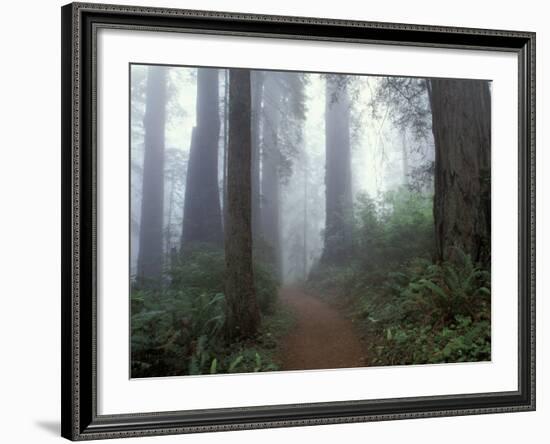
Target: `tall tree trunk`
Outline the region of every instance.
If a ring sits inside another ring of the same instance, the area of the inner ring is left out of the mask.
[[[261,214],[260,184],[261,130],[260,126],[261,122],[263,91],[263,73],[260,71],[251,71],[251,107],[252,117],[252,154],[251,181],[252,203],[252,231],[254,240],[258,239],[261,231]]]
[[[409,165],[407,137],[406,129],[403,128],[401,133],[402,143],[402,163],[403,177],[403,181],[404,185],[409,185]]]
[[[325,176],[326,196],[326,217],[324,247],[322,258],[323,263],[341,263],[345,261],[351,250],[352,204],[351,173],[350,124],[350,102],[346,84],[339,82],[337,76],[328,75],[326,81],[325,133],[326,137],[326,172]]]
[[[145,137],[145,148],[143,170],[143,180],[141,210],[141,216],[137,273],[138,281],[144,285],[160,278],[162,273],[163,245],[163,215],[164,181],[165,124],[166,112],[166,94],[167,72],[165,68],[151,66],[148,70],[146,93],[146,107],[144,119]]]
[[[304,190],[303,199],[303,276],[304,282],[307,281],[308,267],[308,245],[307,241],[308,223],[308,182],[309,178],[308,171],[308,159],[307,154],[305,151],[305,146],[303,146],[304,151],[303,155],[304,161],[303,169],[304,177],[303,176],[304,183],[303,192]]]
[[[272,100],[266,101],[265,110],[265,126],[263,134],[261,188],[261,196],[262,238],[271,249],[271,260],[275,268],[276,273],[280,278],[282,270],[280,213],[280,179],[279,175],[280,155],[278,141],[279,137],[280,109],[280,96],[279,83],[275,74],[267,74],[265,87],[267,87]]]
[[[265,144],[269,151],[263,153],[262,161],[262,237],[271,249],[271,259],[275,267],[277,275],[281,270],[281,253],[280,249],[281,243],[280,212],[280,183],[278,167],[279,161],[279,153],[277,149],[277,145],[271,145],[272,141]]]
[[[193,243],[205,243],[219,246],[223,245],[223,234],[219,194],[218,175],[218,147],[220,124],[218,109],[219,103],[219,93],[218,70],[210,68],[199,68],[197,74],[197,125],[193,128],[185,192],[184,215],[182,233],[182,248]]]
[[[173,172],[169,177],[170,183],[170,188],[167,217],[168,216],[166,231],[166,252],[171,251],[171,247],[172,229],[171,231],[172,220],[173,204],[174,198],[175,178]]]
[[[457,253],[456,247],[471,255],[472,259],[481,263],[486,267],[490,266],[491,214],[490,209],[491,117],[491,95],[489,82],[479,80],[430,79],[428,89],[432,111],[432,124],[435,146],[434,216],[437,256],[438,260],[453,260]]]
[[[226,278],[225,284],[226,308],[226,322],[225,327],[227,339],[246,338],[255,335],[259,325],[260,317],[254,284],[252,250],[251,206],[251,107],[250,70],[232,69],[230,73],[230,81],[228,167],[227,214],[225,242]]]
[[[224,134],[223,173],[223,226],[225,231],[225,222],[227,218],[227,168],[228,146],[228,121],[229,101],[229,69],[225,69],[224,72]]]

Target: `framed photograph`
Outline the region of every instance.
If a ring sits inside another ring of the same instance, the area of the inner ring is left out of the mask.
[[[535,33],[107,5],[71,3],[62,8],[62,436],[77,440],[535,410]]]

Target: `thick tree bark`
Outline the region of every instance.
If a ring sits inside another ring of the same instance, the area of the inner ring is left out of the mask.
[[[351,245],[352,215],[351,166],[350,131],[350,102],[346,84],[339,84],[336,76],[328,75],[326,82],[326,108],[325,112],[326,156],[326,172],[325,176],[326,196],[326,208],[325,241],[322,259],[324,263],[343,263],[350,253]]]
[[[250,337],[256,334],[260,320],[259,308],[256,298],[253,273],[252,244],[251,211],[251,109],[250,70],[232,69],[230,73],[228,168],[227,211],[225,242],[226,280],[225,284],[226,298],[226,337],[231,340]]]
[[[473,80],[431,79],[428,85],[428,89],[432,111],[433,131],[435,146],[435,175],[434,216],[437,256],[437,260],[452,260],[456,257],[458,248],[486,267],[490,266],[491,215],[490,210],[491,118],[491,97],[489,81]]]
[[[220,126],[218,109],[219,103],[219,97],[218,70],[210,68],[199,68],[197,74],[197,125],[193,129],[186,182],[183,225],[182,232],[182,248],[194,243],[205,243],[219,246],[223,246],[223,234],[218,179],[218,146]]]
[[[137,274],[138,281],[142,284],[152,283],[161,277],[163,261],[163,212],[164,184],[165,121],[166,109],[166,94],[167,72],[165,68],[151,66],[148,70],[146,93],[146,107],[144,119],[145,139],[145,151],[144,155],[140,229]]]

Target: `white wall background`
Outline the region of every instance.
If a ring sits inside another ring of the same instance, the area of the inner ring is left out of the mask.
[[[60,383],[60,110],[60,6],[64,3],[57,0],[12,1],[2,4],[0,35],[0,221],[0,370],[1,441],[12,443],[45,443],[59,441]],[[538,189],[538,285],[538,390],[538,412],[327,426],[134,439],[123,442],[201,443],[360,442],[458,443],[471,442],[546,442],[550,417],[550,387],[545,380],[550,330],[543,325],[550,305],[544,303],[544,294],[548,284],[544,257],[550,248],[549,237],[544,234],[544,224],[549,218],[550,205],[544,203],[550,181],[543,178],[543,171],[550,168],[549,158],[544,152],[544,109],[550,102],[543,76],[550,41],[545,28],[550,24],[550,14],[545,11],[544,3],[531,0],[522,2],[505,0],[444,2],[432,0],[397,0],[374,2],[359,2],[355,0],[321,1],[274,0],[270,1],[234,0],[227,2],[212,0],[191,0],[133,1],[115,0],[119,3],[288,15],[310,15],[336,18],[536,31],[537,35]]]

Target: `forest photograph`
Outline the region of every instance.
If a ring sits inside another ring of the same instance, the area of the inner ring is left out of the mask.
[[[416,77],[140,64],[130,64],[130,259],[130,378],[138,378],[405,365],[446,364],[491,361],[491,80]]]

